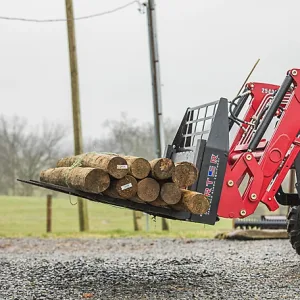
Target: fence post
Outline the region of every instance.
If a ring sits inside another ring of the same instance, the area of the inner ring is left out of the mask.
[[[47,195],[47,218],[46,216],[47,222],[46,226],[47,228],[47,233],[51,232],[52,228],[52,195]]]
[[[142,229],[141,219],[142,217],[142,213],[138,211],[133,211],[133,217],[134,227],[134,231],[141,231]]]

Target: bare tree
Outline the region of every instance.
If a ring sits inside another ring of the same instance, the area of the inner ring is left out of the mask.
[[[24,134],[27,124],[25,120],[18,117],[14,117],[9,120],[2,115],[0,118],[0,161],[1,165],[0,178],[1,178],[0,187],[3,194],[8,194],[10,190],[14,196],[16,193],[16,183],[18,159],[20,155],[22,142],[22,138]]]
[[[21,184],[17,184],[17,178],[30,179],[38,179],[39,174],[42,169],[53,166],[56,160],[63,155],[61,148],[63,140],[67,137],[68,130],[60,124],[50,124],[45,122],[41,126],[33,128],[29,126],[26,120],[19,117],[8,118],[0,115],[0,162],[2,166],[0,173],[0,192],[7,195],[10,191],[13,195],[17,194],[32,195],[33,191],[32,186]]]

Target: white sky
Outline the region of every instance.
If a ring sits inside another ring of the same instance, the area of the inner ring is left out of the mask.
[[[188,106],[193,106],[216,100],[221,97],[231,98],[236,94],[249,71],[257,59],[262,58],[251,80],[281,84],[287,70],[294,67],[300,67],[299,0],[254,0],[250,1],[236,0],[171,0],[156,0],[157,4],[159,45],[161,64],[163,107],[164,116],[180,121]],[[139,14],[135,5],[116,13],[88,20],[77,21],[76,25],[83,132],[85,136],[100,137],[103,132],[102,122],[106,119],[117,119],[121,112],[127,112],[130,117],[153,122],[153,115],[146,15]],[[16,115],[27,117],[32,124],[38,124],[44,119],[64,122],[72,126],[71,102],[67,34],[65,23],[30,23],[0,20],[0,83],[1,113],[8,115]],[[65,0],[0,0],[0,16],[36,18],[65,18]],[[74,0],[75,17],[101,12],[127,3],[130,0]]]

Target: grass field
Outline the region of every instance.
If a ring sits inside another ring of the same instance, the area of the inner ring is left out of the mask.
[[[143,232],[134,232],[133,227],[133,212],[130,210],[92,202],[88,202],[89,225],[90,229],[88,233],[83,234],[79,232],[78,217],[78,206],[70,204],[70,198],[53,198],[52,215],[52,234],[46,234],[46,197],[20,197],[0,196],[0,236],[23,236],[58,237],[62,236],[67,237],[95,236],[100,237],[126,237],[139,235],[153,237],[165,236],[176,237],[212,237],[217,233],[221,231],[228,231],[231,227],[231,220],[221,220],[215,226],[211,226],[202,224],[176,221],[169,221],[171,232],[163,232],[161,229],[161,219],[157,218],[155,222],[149,215],[149,231],[146,231],[146,215],[142,217]],[[76,198],[72,196],[71,202],[76,204]]]

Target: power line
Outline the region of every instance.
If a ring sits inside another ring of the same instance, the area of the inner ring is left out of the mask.
[[[26,18],[12,17],[0,16],[0,20],[16,21],[31,22],[41,23],[60,22],[65,22],[69,20],[80,20],[93,18],[98,17],[116,12],[124,9],[136,3],[140,6],[140,10],[142,5],[140,1],[139,0],[135,0],[128,3],[122,6],[120,6],[111,10],[106,11],[90,15],[79,17],[72,19],[59,18],[57,19],[34,19]]]

